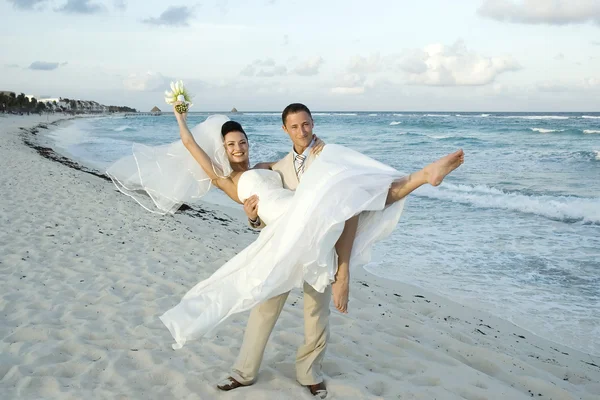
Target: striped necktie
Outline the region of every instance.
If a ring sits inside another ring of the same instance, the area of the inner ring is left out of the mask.
[[[306,156],[299,154],[295,156],[295,168],[298,179],[300,179],[304,171],[304,164],[306,157]]]

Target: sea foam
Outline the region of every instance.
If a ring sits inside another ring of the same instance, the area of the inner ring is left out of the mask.
[[[451,201],[456,203],[469,204],[479,208],[486,208],[499,209],[537,215],[553,220],[572,223],[581,222],[589,224],[600,225],[600,198],[584,198],[568,196],[527,195],[516,192],[508,192],[495,188],[483,185],[472,186],[468,185],[458,185],[445,183],[437,189],[425,187],[417,194],[425,197]]]

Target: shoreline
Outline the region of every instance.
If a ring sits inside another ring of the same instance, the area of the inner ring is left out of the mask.
[[[86,160],[76,156],[57,146],[53,146],[52,150],[55,154],[56,161],[61,162],[67,166],[70,161],[76,164],[80,167],[79,169],[101,177],[104,179],[109,179],[106,175],[101,174],[100,170],[94,167],[92,162],[86,165]],[[520,324],[505,315],[498,315],[488,303],[487,307],[478,306],[476,310],[485,312],[491,315],[508,321],[531,335],[535,335],[554,343],[564,346],[571,347],[571,344],[563,343],[552,339],[552,332],[536,332],[534,324],[527,327],[527,323]],[[233,207],[218,202],[207,200],[205,198],[194,204],[201,209],[201,204],[210,204],[219,208],[230,214],[234,214],[245,220],[245,214],[238,208]],[[437,293],[436,288],[428,288],[413,282],[408,282],[400,280],[389,279],[390,281],[402,283],[417,287],[426,292]],[[459,305],[465,305],[469,307],[470,299],[460,299],[453,297],[450,293],[446,293],[442,296],[447,296],[448,299]],[[189,210],[189,213],[198,215],[199,211],[185,204],[177,212],[178,214]],[[600,349],[598,350],[599,354],[595,354],[585,349],[578,348],[577,350],[596,357],[600,356]],[[370,271],[365,267],[366,272],[371,275],[386,279],[386,278]],[[53,140],[46,137],[45,142],[52,146]],[[94,115],[90,117],[98,117]]]
[[[36,142],[41,129],[49,130],[48,125],[58,128],[62,124],[72,121],[74,119],[99,117],[96,115],[74,117],[59,119],[49,124],[40,123],[31,127],[19,127],[19,130],[36,138],[32,139],[27,137],[23,137],[23,143],[37,152],[40,156],[49,160],[63,165],[69,168],[89,174],[112,183],[112,181],[109,176],[96,169],[86,166],[83,162],[78,161],[66,152],[60,152],[54,148],[43,145],[52,140],[44,137],[44,144]],[[191,206],[185,203],[183,203],[175,214],[185,214],[194,217],[198,217],[207,212],[198,204]],[[212,217],[221,221],[212,211]],[[226,206],[229,212],[237,211]],[[223,218],[222,221],[228,221]]]
[[[31,140],[38,132],[0,127],[1,155],[14,154],[20,160],[2,161],[2,167],[18,167],[32,171],[9,169],[3,179],[13,190],[0,210],[0,221],[11,221],[10,233],[0,247],[0,275],[11,289],[0,300],[7,323],[0,324],[0,388],[19,395],[68,396],[60,387],[70,379],[78,382],[71,388],[80,394],[101,394],[112,398],[118,393],[148,393],[159,398],[197,394],[198,398],[219,398],[213,384],[226,374],[240,346],[247,313],[235,317],[229,324],[219,328],[215,339],[195,341],[176,352],[167,351],[172,341],[157,317],[190,287],[236,253],[255,236],[238,217],[225,214],[221,208],[208,206],[166,217],[151,216],[119,192],[107,178]],[[332,340],[323,367],[331,394],[354,398],[470,398],[514,399],[534,397],[561,399],[593,399],[600,391],[600,359],[540,338],[502,319],[462,305],[412,285],[381,278],[362,270],[352,272],[350,314],[331,313]],[[293,365],[295,349],[303,337],[301,325],[301,293],[295,289],[290,296],[267,349],[259,383],[227,398],[303,398],[294,380]],[[201,217],[209,226],[200,226],[186,214]],[[15,206],[31,199],[30,212]],[[40,247],[29,247],[31,239],[39,239]],[[35,290],[47,290],[47,296],[37,297]],[[110,375],[95,368],[108,367]],[[71,357],[60,357],[60,350]]]
[[[76,161],[68,152],[60,152],[51,147],[46,147],[36,143],[35,142],[23,136],[23,142],[31,148],[37,151],[40,156],[73,169],[87,173],[108,181],[112,182],[108,176],[95,169],[86,166],[81,162]],[[362,280],[376,280],[381,287],[383,282],[387,282],[392,285],[396,283],[409,286],[418,291],[434,294],[427,289],[420,286],[399,281],[385,278],[372,273],[363,268],[359,271],[353,271],[354,273],[358,272]],[[49,129],[47,125],[51,125],[58,128],[61,124],[69,122],[75,119],[99,117],[96,115],[84,115],[64,118],[60,119],[48,124],[41,123],[35,126],[29,128],[19,127],[21,131],[37,136],[41,129]],[[196,208],[184,203],[176,213],[188,215],[192,217],[199,217],[206,212],[201,206],[197,204]],[[511,321],[506,320],[506,322],[531,335],[539,336],[526,328],[522,327]],[[453,303],[460,307],[469,307],[452,299],[444,297],[440,295],[435,295]],[[474,311],[486,314],[494,318],[505,319],[494,315],[487,310],[471,309]],[[551,343],[570,349],[569,346],[538,336],[542,339],[546,340]],[[217,217],[213,211],[211,216],[215,219],[223,222],[230,221]],[[239,211],[226,206],[216,205],[219,208],[224,208],[228,211]],[[583,354],[589,354],[579,350],[571,349]],[[392,287],[388,284],[382,286],[392,289]],[[599,355],[589,353],[593,357],[600,357]],[[245,219],[243,212],[238,214]],[[51,141],[51,140],[45,137],[46,141]],[[204,200],[199,203],[205,204]]]

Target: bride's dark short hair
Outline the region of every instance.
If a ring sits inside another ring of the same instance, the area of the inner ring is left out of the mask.
[[[301,112],[306,112],[312,120],[312,115],[310,111],[307,106],[301,103],[294,103],[290,104],[283,110],[282,115],[282,121],[285,126],[287,116],[290,114],[295,114]]]
[[[245,132],[240,123],[231,120],[226,122],[222,125],[221,132],[223,139],[228,133],[238,131],[244,134],[247,140],[248,138],[246,132]]]

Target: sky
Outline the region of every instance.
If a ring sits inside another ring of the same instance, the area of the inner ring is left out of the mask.
[[[42,97],[63,97],[96,101],[108,105],[127,105],[146,112],[155,106],[166,110],[163,93],[172,81],[181,79],[194,96],[192,111],[225,111],[235,107],[241,111],[279,111],[292,102],[303,102],[313,110],[422,111],[600,111],[600,0],[368,0],[213,0],[177,3],[153,0],[0,0],[0,90],[10,90]]]

